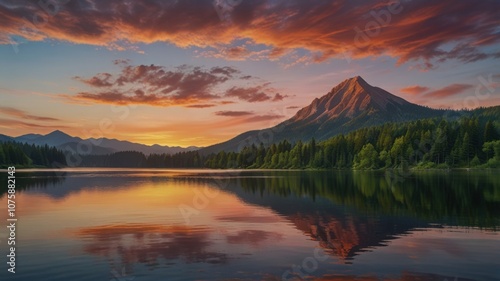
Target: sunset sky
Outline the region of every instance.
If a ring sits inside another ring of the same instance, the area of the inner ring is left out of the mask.
[[[114,138],[147,144],[205,146],[226,140],[248,130],[270,127],[294,115],[297,110],[326,93],[341,81],[359,75],[372,85],[380,87],[411,102],[433,107],[457,108],[500,105],[500,0],[470,1],[441,1],[419,0],[388,1],[254,0],[147,0],[143,1],[121,0],[46,0],[40,1],[0,0],[0,134],[15,136],[30,133],[45,134],[58,129],[75,136]]]

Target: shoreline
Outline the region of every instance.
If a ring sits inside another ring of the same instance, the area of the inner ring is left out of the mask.
[[[398,171],[402,171],[402,169],[396,168],[366,169],[343,168],[339,169],[323,168],[292,168],[288,169],[284,168],[253,168],[249,169],[243,168],[226,169],[200,168],[169,168],[147,167],[71,167],[63,167],[59,168],[43,167],[15,167],[17,172],[28,172],[32,171],[36,172],[53,171],[91,170],[101,171],[110,170],[122,171],[131,170],[145,170],[168,171],[209,171],[213,172],[248,171],[316,171],[322,172],[333,171],[342,171],[365,172],[375,172]],[[482,168],[474,167],[468,168],[464,167],[448,168],[419,168],[413,167],[405,171],[411,172],[428,171],[450,172],[457,171],[471,172],[469,171],[500,171],[500,168]],[[7,171],[8,167],[0,167],[0,171]]]

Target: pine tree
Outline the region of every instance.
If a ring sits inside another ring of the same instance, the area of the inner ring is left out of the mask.
[[[470,165],[471,145],[469,134],[466,132],[463,138],[461,150],[461,160],[466,162],[468,167]]]
[[[8,163],[6,162],[5,155],[3,149],[3,145],[0,144],[0,166],[7,165]]]
[[[485,126],[484,133],[484,141],[485,143],[488,142],[498,139],[498,134],[494,125],[493,122],[492,123],[490,119],[486,124]]]
[[[377,161],[379,156],[373,145],[369,143],[364,146],[363,147],[360,152],[356,155],[354,163],[354,167],[356,168],[365,169],[369,169],[376,168],[377,166]]]
[[[392,162],[397,166],[398,164],[402,164],[405,150],[404,147],[405,146],[404,141],[404,137],[400,137],[395,140],[391,149],[390,152],[391,157],[393,161]]]

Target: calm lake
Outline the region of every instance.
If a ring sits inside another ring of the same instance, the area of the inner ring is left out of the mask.
[[[326,171],[254,171],[76,169],[61,171],[16,171],[17,235],[16,274],[7,273],[6,184],[2,184],[0,202],[2,227],[0,241],[2,252],[1,280],[41,281],[46,280],[142,281],[151,280],[424,280],[500,280],[500,173],[496,171],[421,172],[409,174],[376,172]],[[6,171],[2,171],[1,181],[6,183]]]

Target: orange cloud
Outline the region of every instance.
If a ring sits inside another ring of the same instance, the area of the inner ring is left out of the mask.
[[[288,95],[281,95],[280,93],[276,93],[273,98],[272,101],[281,101],[288,97]]]
[[[72,128],[65,125],[62,125],[58,124],[57,126],[53,125],[45,125],[28,122],[21,121],[9,119],[6,119],[0,118],[0,128],[14,129],[18,128],[37,129],[46,128],[50,129],[54,129],[54,127],[61,129]]]
[[[424,86],[414,85],[415,86],[410,86],[400,89],[401,92],[404,93],[412,95],[416,95],[421,94],[429,90],[429,88]]]
[[[276,92],[273,97],[270,92],[276,91],[272,88],[268,87],[268,83],[251,87],[239,87],[235,86],[227,90],[225,94],[226,97],[233,97],[249,102],[262,102],[270,100],[275,101],[281,101],[286,97]]]
[[[192,46],[216,49],[213,54],[228,59],[245,59],[254,57],[271,59],[283,58],[295,50],[306,50],[304,61],[321,62],[331,58],[344,58],[346,54],[355,58],[361,58],[386,55],[397,58],[400,64],[411,61],[416,62],[416,68],[427,69],[434,68],[435,64],[450,60],[469,62],[500,57],[500,51],[488,52],[483,48],[500,42],[498,34],[500,2],[492,0],[480,1],[433,1],[429,0],[413,1],[393,1],[386,3],[367,1],[334,1],[266,0],[244,1],[227,11],[222,20],[211,0],[155,1],[151,0],[127,2],[117,0],[97,1],[74,0],[61,5],[59,11],[52,16],[44,13],[34,2],[30,4],[13,0],[0,2],[0,43],[7,44],[12,41],[11,36],[21,36],[32,41],[52,39],[80,44],[91,44],[119,50],[133,48],[136,43],[170,42],[180,47]],[[251,44],[234,44],[241,39]]]
[[[442,98],[457,95],[462,93],[467,90],[472,88],[474,86],[467,84],[452,84],[437,90],[429,92],[430,93],[425,94],[425,97],[429,97]]]
[[[243,123],[260,122],[277,120],[285,118],[287,116],[276,114],[270,114],[258,115],[250,111],[218,111],[213,114],[220,116],[231,117],[242,117],[251,116],[240,121]]]
[[[216,114],[214,115],[223,116],[236,117],[240,116],[253,115],[253,112],[247,111],[218,111],[214,113]]]
[[[261,60],[269,58],[271,51],[266,49],[253,51],[248,48],[249,47],[244,45],[242,46],[218,47],[214,50],[204,51],[205,52],[200,52],[200,56],[203,57],[220,58],[228,60],[240,61],[249,60]]]
[[[191,108],[207,108],[214,107],[217,105],[213,104],[195,104],[191,105],[187,105],[186,107]]]
[[[112,75],[108,73],[100,73],[88,79],[85,79],[78,76],[73,77],[74,79],[93,87],[110,87],[113,85],[110,81]]]
[[[31,115],[27,113],[24,111],[10,107],[0,107],[0,114],[6,115],[10,117],[18,118],[27,120],[40,121],[61,121],[60,119],[42,116]]]
[[[284,118],[287,116],[276,114],[266,114],[264,115],[257,115],[249,118],[244,121],[247,122],[257,122],[270,121],[279,120]]]

